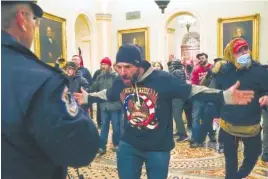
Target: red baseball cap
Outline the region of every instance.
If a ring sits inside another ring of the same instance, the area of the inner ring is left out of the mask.
[[[233,44],[233,53],[237,53],[241,47],[248,46],[248,44],[246,40],[242,39],[236,39]]]

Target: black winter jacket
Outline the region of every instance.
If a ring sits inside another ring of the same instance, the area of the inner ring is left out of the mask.
[[[69,81],[69,91],[72,93],[76,92],[80,92],[81,87],[83,87],[87,92],[89,89],[89,84],[85,78],[81,76],[83,75],[79,72],[73,77],[68,77]]]
[[[176,61],[178,60],[174,61],[168,62],[168,69],[171,74],[183,81],[186,81],[185,70],[184,72],[183,66],[180,61]]]
[[[261,108],[259,104],[259,98],[264,95],[268,95],[268,71],[263,67],[259,64],[254,61],[251,66],[247,69],[239,69],[241,70],[236,69],[234,65],[230,63],[225,64],[221,69],[221,71],[224,70],[224,73],[218,73],[215,78],[215,84],[217,89],[221,89],[223,90],[227,89],[238,81],[240,81],[240,85],[239,90],[252,90],[255,92],[253,100],[248,105],[242,106],[236,105],[238,106],[226,105],[222,106],[220,112],[220,116],[226,121],[233,125],[242,126],[249,126],[259,124],[261,119]]]

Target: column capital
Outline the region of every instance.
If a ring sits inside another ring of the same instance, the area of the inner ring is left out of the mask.
[[[99,21],[111,21],[112,17],[112,15],[111,14],[101,13],[96,13],[96,20]]]
[[[175,29],[173,28],[167,28],[167,33],[171,33],[171,34],[175,32]]]

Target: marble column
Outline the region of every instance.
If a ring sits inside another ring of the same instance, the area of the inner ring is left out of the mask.
[[[175,46],[173,45],[175,45],[174,41],[175,41],[174,37],[175,39],[175,29],[173,28],[167,28],[167,33],[168,49],[168,55],[175,55]]]
[[[112,52],[111,47],[112,43],[111,39],[111,24],[112,16],[111,14],[101,13],[97,13],[96,16],[97,27],[98,37],[97,36],[98,44],[98,60],[99,62],[102,58],[107,57],[111,58]]]

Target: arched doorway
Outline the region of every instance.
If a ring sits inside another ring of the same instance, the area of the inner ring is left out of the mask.
[[[164,58],[168,58],[169,55],[173,55],[178,59],[186,59],[195,61],[195,54],[200,52],[200,20],[193,14],[187,11],[181,11],[173,14],[167,19],[166,24],[166,57]]]
[[[192,63],[196,64],[196,56],[199,52],[200,54],[200,36],[198,32],[187,32],[189,33],[185,34],[182,40],[181,47],[181,59],[184,65],[185,64],[188,62],[194,62]]]
[[[75,22],[75,43],[77,54],[78,52],[78,46],[81,49],[84,63],[84,66],[90,70],[92,73],[93,68],[92,61],[92,49],[91,44],[92,46],[91,37],[91,30],[90,26],[88,22],[88,18],[83,14],[80,14],[77,18]]]

